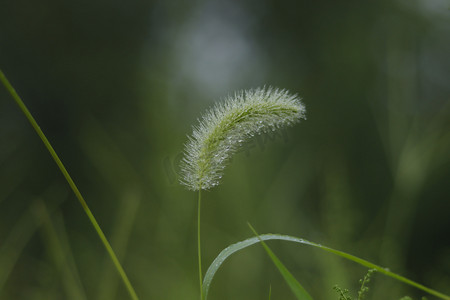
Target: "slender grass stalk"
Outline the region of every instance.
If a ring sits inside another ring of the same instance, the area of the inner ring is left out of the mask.
[[[203,277],[202,273],[201,254],[201,231],[200,233],[201,225],[201,187],[198,192],[198,204],[197,225],[197,231],[198,251],[198,263],[199,275],[200,295],[200,300],[204,300],[203,293]]]
[[[74,193],[92,224],[102,242],[111,258],[130,295],[133,300],[138,300],[138,297],[122,266],[119,261],[115,253],[94,216],[88,206],[81,193],[72,179],[65,167],[36,121],[22,100],[8,80],[0,68],[0,80],[11,95],[42,141],[57,165]]]
[[[245,140],[255,135],[266,132],[273,131],[281,127],[292,125],[305,118],[305,109],[298,96],[290,94],[285,90],[264,87],[253,90],[237,92],[234,97],[229,97],[223,102],[216,105],[203,115],[199,125],[194,128],[193,133],[185,147],[185,155],[182,162],[181,169],[182,175],[179,181],[189,189],[198,192],[197,234],[198,244],[198,263],[200,286],[200,300],[204,299],[202,270],[201,263],[201,193],[202,189],[206,190],[218,185],[223,174],[224,169],[232,154],[236,152]]]

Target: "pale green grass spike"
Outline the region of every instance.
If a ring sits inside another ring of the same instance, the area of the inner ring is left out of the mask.
[[[185,155],[181,164],[181,183],[191,190],[209,189],[219,184],[226,164],[229,159],[244,142],[252,136],[271,131],[298,123],[301,119],[305,119],[306,110],[298,95],[292,95],[288,91],[269,87],[252,90],[242,91],[235,93],[234,97],[228,97],[222,102],[217,104],[202,116],[185,146]]]

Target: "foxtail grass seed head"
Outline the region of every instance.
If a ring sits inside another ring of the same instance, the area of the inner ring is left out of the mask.
[[[292,95],[288,91],[269,87],[252,90],[241,91],[235,93],[234,97],[229,97],[206,112],[199,121],[198,125],[194,126],[192,135],[188,137],[188,141],[185,146],[184,157],[181,162],[181,183],[191,190],[209,189],[219,184],[226,164],[229,159],[243,143],[247,139],[259,134],[268,132],[297,123],[302,119],[306,119],[305,114],[305,108],[298,95]]]

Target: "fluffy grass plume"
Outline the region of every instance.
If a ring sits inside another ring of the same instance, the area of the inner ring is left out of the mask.
[[[227,162],[245,140],[255,135],[275,130],[279,128],[292,125],[305,118],[305,108],[297,95],[292,95],[288,91],[269,87],[252,90],[241,91],[235,93],[234,97],[229,97],[206,112],[199,121],[198,125],[194,127],[193,133],[185,147],[185,155],[181,163],[181,183],[191,190],[209,189],[219,184]]]

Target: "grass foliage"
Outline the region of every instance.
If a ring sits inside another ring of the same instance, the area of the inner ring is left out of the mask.
[[[203,116],[186,145],[182,171],[182,183],[191,190],[198,191],[198,244],[200,291],[200,299],[207,299],[213,278],[226,259],[233,254],[260,242],[298,300],[309,300],[313,299],[282,263],[265,242],[269,240],[281,240],[314,247],[355,262],[370,269],[366,276],[360,282],[360,289],[357,294],[357,300],[363,300],[369,290],[368,285],[374,272],[378,272],[445,300],[449,300],[450,297],[406,278],[356,256],[296,237],[276,234],[259,234],[252,228],[255,236],[227,247],[215,259],[208,269],[202,281],[200,241],[200,220],[201,190],[211,188],[219,184],[227,161],[246,139],[255,135],[295,124],[305,117],[305,109],[298,96],[290,94],[285,90],[270,88],[258,88],[260,89],[239,92],[232,98],[227,99],[210,110]],[[0,79],[40,137],[77,197],[109,255],[132,299],[139,299],[117,257],[77,187],[48,140],[27,108],[0,69]],[[44,204],[38,201],[31,214],[38,215],[38,219],[44,223],[46,237],[51,245],[56,264],[62,267],[68,289],[73,291],[72,298],[87,299],[77,272],[64,274],[69,269],[76,269],[70,250],[66,247],[68,243],[59,241],[57,236],[68,236],[64,234],[58,234]],[[339,300],[352,300],[349,290],[334,286],[339,295]],[[1,247],[0,254],[7,253],[9,249]],[[0,276],[0,288],[6,280]],[[32,233],[32,229],[26,229],[27,237]],[[269,299],[273,296],[270,288]],[[408,296],[400,300],[410,300]],[[9,269],[3,276],[8,276]],[[22,248],[23,242],[18,242]]]
[[[249,224],[249,226],[253,232],[258,238],[258,239],[268,255],[281,274],[291,290],[298,300],[311,300],[313,299],[309,293],[305,289],[295,278],[291,273],[269,247],[260,237],[254,228]]]

